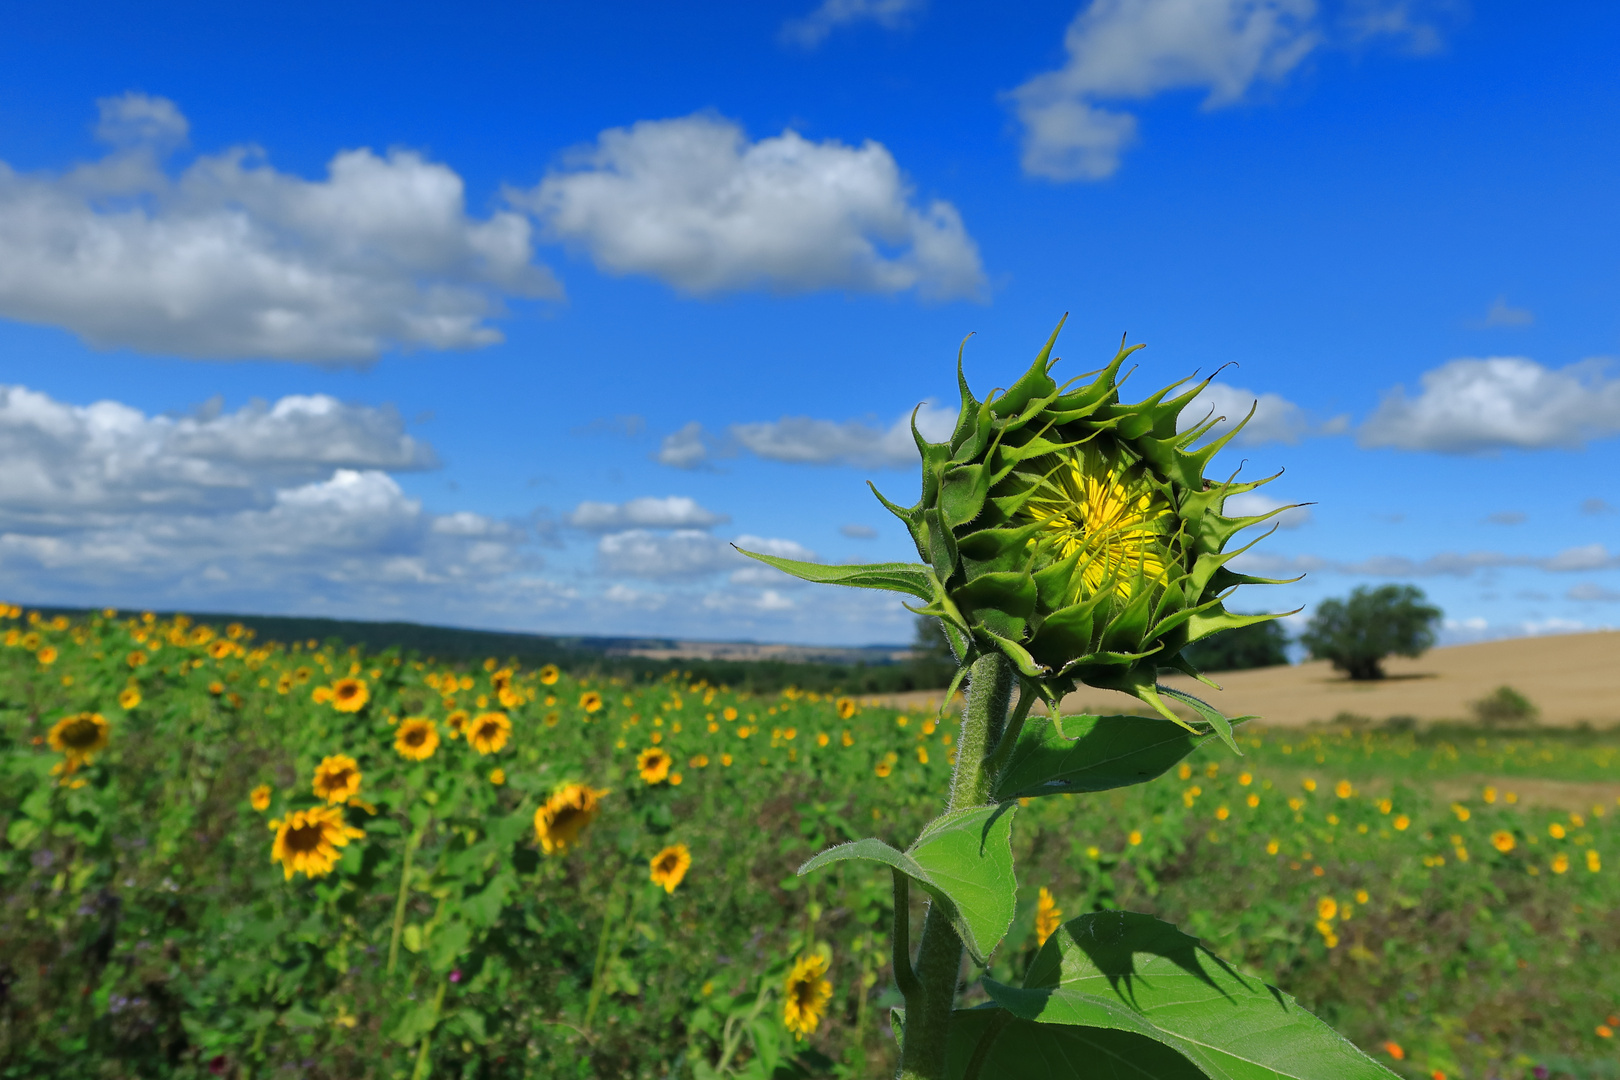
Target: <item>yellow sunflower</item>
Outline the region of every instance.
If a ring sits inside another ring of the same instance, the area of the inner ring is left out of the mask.
[[[262,812],[269,808],[272,795],[272,788],[266,784],[261,784],[252,789],[249,796],[251,804],[254,810]]]
[[[650,860],[650,881],[664,888],[667,894],[671,894],[684,878],[692,862],[690,851],[686,845],[678,843],[664,848]]]
[[[80,765],[89,763],[95,754],[107,746],[110,736],[110,725],[100,713],[83,712],[60,720],[52,728],[48,735],[49,745],[67,759],[69,772],[76,770]]]
[[[638,756],[637,766],[640,777],[648,784],[655,784],[665,781],[668,776],[673,762],[670,755],[657,747],[644,749]]]
[[[40,664],[47,666],[53,664],[58,657],[59,653],[56,647],[48,645],[40,649],[36,655]]]
[[[134,650],[129,653],[126,658],[127,665],[132,668],[136,668],[144,665],[147,661],[147,656],[145,652],[141,650]]]
[[[506,774],[502,768],[497,767],[490,772],[488,779],[492,784],[497,786],[504,785],[506,781]]]
[[[497,699],[504,708],[514,708],[523,703],[524,697],[521,691],[514,687],[509,685],[498,688]]]
[[[512,727],[511,723],[506,714],[499,712],[489,712],[480,715],[467,726],[466,732],[469,743],[481,756],[497,752],[508,743]]]
[[[326,756],[316,767],[313,782],[313,790],[316,795],[333,804],[345,802],[360,791],[362,775],[354,758],[342,754]]]
[[[842,719],[850,719],[856,713],[856,703],[852,698],[846,697],[837,699],[836,708],[838,716]]]
[[[290,880],[296,873],[301,872],[312,878],[326,875],[332,870],[340,857],[337,849],[346,846],[353,839],[363,837],[365,833],[346,824],[340,809],[333,807],[316,807],[311,809],[291,812],[286,818],[271,822],[277,833],[272,846],[271,859],[282,863],[286,880]]]
[[[433,755],[440,741],[434,721],[419,717],[404,719],[397,728],[394,747],[401,756],[413,761],[423,761]]]
[[[595,713],[603,707],[603,699],[600,693],[593,691],[587,691],[579,698],[579,707],[587,713]]]
[[[555,665],[547,664],[540,669],[538,677],[541,683],[548,686],[553,685],[557,682],[560,675],[559,669]]]
[[[1173,520],[1168,503],[1143,480],[1128,477],[1122,469],[1112,468],[1102,454],[1075,452],[1066,455],[1043,481],[1040,492],[1026,503],[1020,514],[1045,526],[1040,535],[1030,541],[1031,547],[1046,554],[1052,564],[1077,556],[1069,584],[1068,604],[1104,591],[1123,601],[1128,601],[1140,584],[1149,588],[1167,579],[1165,528]]]
[[[783,1022],[798,1040],[814,1032],[818,1026],[832,995],[832,985],[824,977],[829,965],[827,957],[817,954],[810,954],[797,959],[784,984]]]
[[[463,734],[466,725],[470,717],[468,711],[459,709],[450,712],[446,719],[447,725],[450,731],[450,737],[455,738]]]
[[[1036,908],[1035,929],[1039,945],[1044,945],[1048,939],[1060,927],[1063,912],[1057,907],[1054,897],[1044,885],[1039,891]]]
[[[338,711],[351,713],[360,711],[370,699],[368,684],[362,679],[347,677],[339,680],[331,686],[331,705]]]
[[[133,686],[126,686],[119,694],[117,699],[120,707],[127,711],[134,709],[140,704],[142,697],[139,689]]]
[[[210,656],[217,660],[227,658],[235,652],[235,647],[232,642],[224,639],[214,640],[208,649]]]
[[[591,822],[599,811],[600,799],[609,793],[606,789],[594,789],[583,783],[569,783],[560,788],[535,812],[534,825],[537,839],[546,855],[565,853],[576,841],[579,835]]]

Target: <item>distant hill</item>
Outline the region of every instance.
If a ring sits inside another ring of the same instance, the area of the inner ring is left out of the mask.
[[[559,636],[438,626],[402,621],[387,622],[296,616],[278,616],[186,611],[192,620],[216,626],[239,622],[263,642],[335,642],[373,652],[391,649],[449,665],[472,664],[490,657],[531,667],[551,663],[571,672],[589,671],[637,680],[658,679],[674,669],[714,683],[767,694],[792,685],[807,690],[858,694],[898,692],[947,686],[952,670],[930,659],[915,657],[907,646],[883,645],[848,648],[784,645],[749,642],[714,642],[651,637]],[[29,608],[45,615],[83,616],[93,609],[41,606]],[[157,612],[167,619],[178,612]]]

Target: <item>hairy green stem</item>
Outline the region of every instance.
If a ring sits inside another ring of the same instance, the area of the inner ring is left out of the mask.
[[[892,961],[896,985],[909,1006],[919,990],[917,978],[912,966],[910,954],[909,909],[909,878],[897,868],[892,870],[894,907],[892,937]]]
[[[408,897],[409,884],[414,852],[420,842],[422,831],[419,827],[408,839],[405,848],[398,892],[392,927],[389,954],[386,971],[387,975],[392,976],[396,968]]]
[[[916,969],[917,993],[908,996],[899,1080],[945,1080],[947,1042],[964,946],[943,909],[930,902],[921,932]],[[999,652],[982,655],[971,667],[947,811],[981,806],[989,801],[993,775],[989,764],[1005,731],[1014,678],[1010,663]]]

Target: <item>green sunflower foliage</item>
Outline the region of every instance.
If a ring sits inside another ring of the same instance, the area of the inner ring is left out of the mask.
[[[1028,370],[1008,388],[975,398],[958,363],[961,409],[950,439],[931,443],[912,426],[923,465],[921,499],[911,507],[898,506],[873,489],[885,506],[905,523],[924,562],[832,567],[744,552],[804,580],[904,592],[924,602],[917,611],[940,619],[963,670],[988,652],[1010,660],[1025,688],[1053,707],[1079,684],[1128,692],[1174,722],[1189,726],[1167,706],[1167,695],[1189,705],[1236,749],[1225,720],[1185,695],[1165,693],[1158,676],[1165,670],[1199,676],[1182,651],[1214,633],[1279,617],[1229,613],[1222,602],[1238,585],[1276,583],[1232,570],[1228,563],[1251,545],[1226,550],[1236,535],[1289,507],[1254,516],[1224,514],[1226,500],[1269,481],[1208,480],[1205,467],[1249,418],[1206,442],[1205,437],[1224,417],[1209,415],[1182,430],[1181,415],[1210,381],[1184,380],[1135,403],[1121,401],[1122,366],[1141,345],[1123,347],[1102,370],[1059,384],[1051,375],[1059,324]]]

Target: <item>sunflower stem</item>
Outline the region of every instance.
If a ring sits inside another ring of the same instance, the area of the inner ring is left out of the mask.
[[[615,879],[611,888],[609,901],[605,908],[603,929],[599,939],[586,1011],[582,1026],[588,1033],[605,989],[605,976],[607,965],[617,958],[617,938],[614,914],[623,881],[622,876]],[[619,920],[620,924],[631,919],[637,894],[632,890],[625,906],[623,918]],[[609,952],[610,940],[614,945],[611,958]]]
[[[414,853],[421,840],[422,828],[413,831],[406,844],[392,927],[389,953],[386,974],[391,977],[396,969],[408,897],[409,883]]]
[[[411,1080],[427,1080],[431,1073],[430,1053],[432,1034],[437,1024],[448,984],[448,978],[440,983],[435,996],[433,1007],[433,1024],[422,1037]]]
[[[944,910],[931,902],[925,915],[916,964],[916,993],[908,996],[899,1080],[945,1080],[947,1043],[964,947]],[[982,655],[971,667],[947,811],[981,806],[989,801],[992,776],[990,761],[1006,729],[1014,677],[1011,665],[999,652]]]

